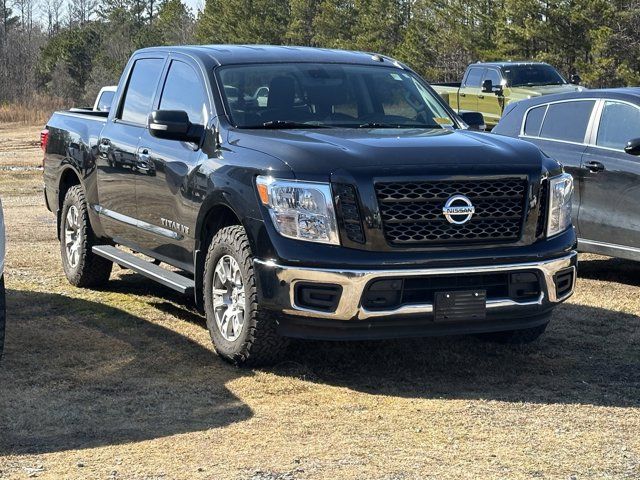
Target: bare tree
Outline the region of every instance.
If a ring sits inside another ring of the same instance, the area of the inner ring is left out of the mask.
[[[46,23],[46,27],[48,36],[51,37],[60,31],[62,20],[64,0],[43,0],[42,7],[43,16]]]
[[[99,3],[98,0],[69,0],[68,7],[69,25],[83,25],[90,21],[97,11]]]
[[[22,31],[27,32],[29,40],[31,40],[31,35],[33,31],[34,27],[34,11],[36,7],[36,0],[15,0],[14,5],[16,11],[19,15],[19,19],[20,26]]]

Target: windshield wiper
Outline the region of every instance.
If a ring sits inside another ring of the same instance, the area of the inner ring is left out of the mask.
[[[275,120],[264,122],[262,125],[250,127],[253,128],[278,129],[285,129],[308,128],[332,128],[326,125],[301,122],[290,121],[284,120]]]
[[[358,128],[393,128],[397,129],[402,128],[406,128],[410,129],[415,128],[429,129],[442,128],[442,126],[437,124],[391,124],[374,122],[371,122],[358,125]]]

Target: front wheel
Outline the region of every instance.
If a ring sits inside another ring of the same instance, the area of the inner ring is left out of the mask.
[[[221,229],[212,239],[205,262],[204,281],[204,295],[207,324],[216,352],[224,359],[238,365],[264,365],[276,363],[285,353],[288,343],[287,339],[277,333],[277,319],[271,314],[261,309],[257,302],[257,290],[253,267],[253,259],[250,245],[243,226],[231,226]]]

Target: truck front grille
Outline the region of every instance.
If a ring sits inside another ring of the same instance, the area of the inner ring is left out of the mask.
[[[520,239],[525,208],[525,195],[527,191],[527,180],[523,178],[490,179],[442,181],[384,182],[376,183],[375,187],[383,224],[384,233],[387,240],[392,246],[429,246],[457,244],[514,242]],[[455,195],[465,195],[475,207],[475,212],[469,221],[463,224],[449,223],[443,214],[443,208],[448,199]]]

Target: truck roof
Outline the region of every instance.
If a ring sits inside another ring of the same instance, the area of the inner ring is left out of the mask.
[[[478,62],[474,64],[470,64],[469,67],[476,66],[487,66],[502,67],[506,67],[520,65],[550,65],[546,62],[530,61],[514,61],[508,60],[510,61],[490,62]]]
[[[171,46],[153,47],[142,49],[135,53],[156,51],[182,53],[196,57],[203,61],[212,61],[218,65],[300,62],[337,63],[351,63],[351,64],[401,66],[396,60],[380,54],[333,49],[289,46],[257,45],[192,45],[190,46]]]
[[[527,107],[565,100],[586,99],[598,99],[602,98],[609,99],[626,100],[631,101],[640,102],[640,87],[622,87],[620,88],[596,89],[587,89],[580,91],[556,94],[539,96],[517,102],[519,104],[526,105]]]

